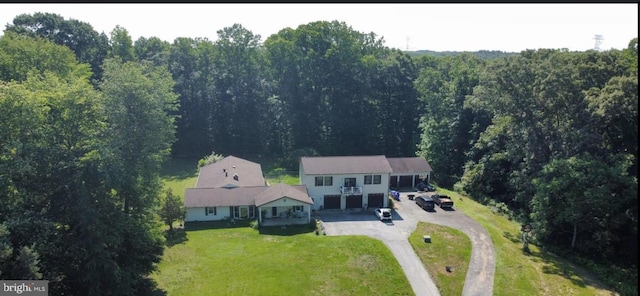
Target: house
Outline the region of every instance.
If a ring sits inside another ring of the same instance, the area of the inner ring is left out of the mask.
[[[185,222],[222,220],[229,219],[252,219],[257,218],[262,225],[295,224],[302,224],[311,222],[310,214],[313,203],[307,192],[306,186],[302,185],[293,186],[281,183],[269,187],[264,178],[259,164],[233,156],[228,156],[220,160],[200,168],[196,186],[185,190],[184,204],[186,209]]]
[[[306,185],[308,192],[312,199],[314,210],[337,209],[345,210],[350,209],[364,209],[389,206],[389,189],[402,187],[412,188],[421,180],[429,181],[431,168],[424,158],[417,157],[395,158],[388,158],[383,155],[374,155],[372,156],[337,156],[315,157],[302,157],[299,164],[299,176],[301,184]]]

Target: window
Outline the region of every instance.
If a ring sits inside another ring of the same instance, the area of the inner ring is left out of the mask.
[[[297,206],[293,206],[293,211],[296,212],[302,212],[303,210],[303,206],[301,205],[295,205]]]
[[[364,184],[381,184],[381,175],[365,175],[364,178]]]
[[[208,214],[218,215],[217,214],[217,208],[215,207],[209,207],[207,208],[208,210]]]
[[[315,177],[315,186],[331,186],[333,185],[332,182],[333,177],[331,176],[327,176],[321,177],[323,176],[317,176],[319,177]]]
[[[347,187],[355,187],[356,185],[356,178],[345,178],[344,181],[344,186]]]

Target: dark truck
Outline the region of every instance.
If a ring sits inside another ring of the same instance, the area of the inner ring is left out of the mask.
[[[434,194],[433,196],[432,194],[432,200],[433,198],[435,204],[439,206],[441,208],[452,208],[454,203],[453,202],[451,198],[445,195],[438,194]]]

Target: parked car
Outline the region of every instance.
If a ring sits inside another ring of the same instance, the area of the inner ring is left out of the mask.
[[[436,205],[437,205],[441,208],[452,208],[454,204],[454,203],[452,200],[452,199],[445,195],[439,194],[433,194],[432,197]]]
[[[389,208],[376,208],[375,210],[375,214],[378,218],[380,221],[387,220],[391,221],[392,219],[391,209]]]
[[[428,183],[421,182],[419,183],[418,183],[416,187],[416,191],[421,191],[432,192],[436,191],[435,187]]]
[[[429,196],[426,196],[423,195],[415,197],[415,201],[417,205],[421,207],[423,210],[430,211],[434,211],[435,209],[435,203],[433,199]]]

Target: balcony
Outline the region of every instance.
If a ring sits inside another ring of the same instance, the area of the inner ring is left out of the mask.
[[[340,187],[341,194],[345,194],[356,195],[362,194],[362,188],[361,186],[357,186],[351,187],[341,186],[343,187]]]

